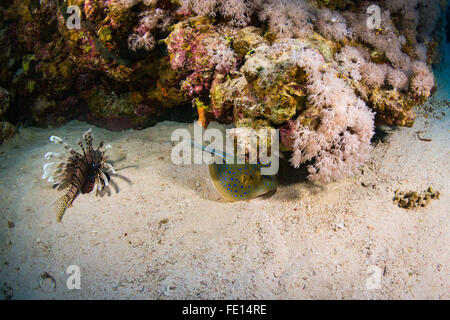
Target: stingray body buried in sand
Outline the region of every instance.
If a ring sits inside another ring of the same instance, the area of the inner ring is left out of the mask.
[[[234,163],[230,164],[226,163],[215,163],[214,158],[208,166],[208,169],[211,180],[215,188],[220,194],[224,198],[229,201],[239,201],[250,200],[268,193],[276,189],[278,184],[277,175],[261,175],[261,168],[267,167],[271,164],[245,164]],[[204,151],[210,152],[226,161],[230,156],[225,153],[203,146],[198,145],[193,143],[194,146]]]

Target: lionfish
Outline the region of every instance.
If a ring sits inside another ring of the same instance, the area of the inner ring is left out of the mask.
[[[44,173],[42,178],[47,180],[60,190],[65,188],[67,192],[55,202],[55,209],[57,217],[57,221],[60,222],[65,211],[72,203],[79,193],[85,194],[93,191],[96,189],[99,191],[108,186],[110,179],[110,174],[116,174],[111,164],[106,163],[105,152],[112,147],[110,145],[104,146],[102,141],[96,150],[92,144],[93,139],[91,134],[92,130],[88,129],[83,135],[85,146],[80,138],[77,144],[81,147],[81,151],[76,151],[59,137],[55,136],[50,136],[50,141],[60,144],[68,151],[70,155],[66,157],[58,153],[52,152],[47,152],[44,156],[45,160],[58,159],[63,161],[51,162],[44,164],[43,169]]]

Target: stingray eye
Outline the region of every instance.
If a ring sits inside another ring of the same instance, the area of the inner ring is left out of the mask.
[[[247,175],[243,175],[241,178],[243,182],[244,185],[246,185],[251,182],[252,178],[251,176]]]

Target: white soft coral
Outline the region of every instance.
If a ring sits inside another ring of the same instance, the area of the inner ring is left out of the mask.
[[[134,33],[129,36],[128,41],[128,45],[130,49],[135,51],[138,49],[152,50],[155,45],[155,40],[153,34],[156,29],[166,30],[169,25],[171,21],[170,14],[165,10],[159,9],[161,8],[157,8],[153,10],[148,10],[142,13],[138,26],[134,28]]]
[[[321,9],[318,14],[318,19],[314,21],[316,25],[320,34],[328,39],[332,39],[338,41],[344,40],[349,34],[349,30],[346,24],[345,20],[338,12],[334,12],[327,9]]]
[[[372,62],[368,62],[364,64],[363,64],[360,69],[363,81],[371,87],[379,87],[383,85],[385,81],[387,73],[387,66],[383,64],[377,64]]]
[[[320,119],[321,123],[318,129],[315,131],[306,126],[301,125],[300,121],[293,121],[292,125],[293,154],[290,162],[294,167],[298,167],[306,161],[314,160],[312,164],[308,166],[309,180],[314,181],[327,182],[345,177],[354,174],[359,167],[366,161],[370,154],[371,148],[370,141],[374,132],[374,126],[373,113],[370,111],[362,100],[357,99],[356,104],[333,109],[326,109],[321,112]]]
[[[219,13],[223,16],[230,19],[231,24],[242,27],[247,25],[250,21],[251,16],[259,7],[262,2],[261,0],[227,0],[223,1],[213,0],[183,0],[183,6],[188,8],[196,14],[214,17]]]
[[[313,126],[306,124],[302,124],[300,117],[296,120],[290,122],[290,139],[293,152],[290,161],[293,166],[298,167],[309,160],[314,162],[308,166],[309,180],[326,182],[344,177],[355,173],[368,157],[371,149],[370,141],[374,133],[374,115],[362,100],[357,97],[346,81],[338,77],[338,72],[330,65],[317,66],[317,55],[321,55],[317,51],[304,45],[298,45],[292,51],[291,56],[292,62],[308,70],[309,83],[306,87],[309,101],[312,105],[311,107],[320,110],[317,124]]]
[[[407,88],[409,83],[409,79],[407,75],[401,70],[392,68],[388,68],[387,77],[387,81],[393,88],[398,89],[405,89]]]
[[[265,1],[259,14],[260,21],[268,21],[269,29],[280,38],[293,38],[295,37],[302,38],[312,34],[312,24],[308,21],[311,19],[311,15],[306,6],[305,1],[281,0],[269,0]]]
[[[433,88],[435,84],[434,76],[432,71],[424,62],[420,61],[415,61],[412,66],[413,74],[410,84],[410,89],[416,96],[428,98],[430,95]]]
[[[345,75],[355,81],[361,81],[361,76],[360,69],[362,65],[366,62],[365,58],[361,55],[360,51],[355,47],[351,46],[344,46],[339,53],[335,55],[336,60],[340,63],[344,76]]]

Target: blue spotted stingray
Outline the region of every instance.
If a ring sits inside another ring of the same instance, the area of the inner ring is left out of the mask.
[[[276,189],[278,183],[276,175],[261,175],[261,168],[270,165],[256,164],[219,164],[213,163],[208,166],[210,177],[216,189],[226,200],[233,201],[237,201],[250,200]],[[219,156],[226,160],[227,156],[226,154],[213,150],[203,146],[198,146],[194,144],[195,146]]]

